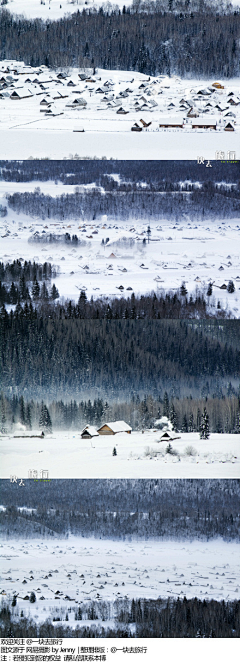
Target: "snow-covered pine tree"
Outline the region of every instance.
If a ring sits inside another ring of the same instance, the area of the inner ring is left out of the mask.
[[[48,432],[52,432],[52,423],[51,419],[47,406],[42,402],[40,415],[39,422],[39,427],[44,431]]]
[[[205,407],[201,418],[200,431],[200,439],[208,439],[210,435],[209,420],[209,416]]]

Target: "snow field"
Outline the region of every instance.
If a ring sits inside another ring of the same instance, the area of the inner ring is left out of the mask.
[[[151,238],[149,244],[143,245],[143,239],[147,237],[147,227],[150,220],[111,221],[105,216],[95,221],[86,222],[81,218],[68,220],[64,222],[53,219],[43,220],[15,212],[8,208],[8,215],[0,220],[1,250],[0,257],[4,263],[13,261],[16,257],[41,263],[48,261],[59,268],[59,276],[54,280],[61,296],[77,302],[81,290],[84,289],[88,298],[127,296],[149,293],[153,291],[160,294],[170,289],[176,292],[184,281],[189,293],[195,294],[196,290],[206,293],[208,282],[213,282],[213,294],[208,301],[215,311],[219,299],[222,308],[231,311],[234,317],[240,317],[240,260],[238,247],[240,231],[239,219],[222,220],[219,213],[219,220],[203,219],[194,221],[187,215],[171,220],[151,221]],[[6,193],[33,191],[39,185],[42,192],[54,196],[74,192],[76,187],[49,182],[42,184],[35,182],[28,184],[0,182],[0,204],[7,205]],[[67,232],[71,235],[75,233],[84,244],[72,247],[62,243],[44,243],[28,242],[37,231],[41,238],[50,233],[63,236]],[[220,288],[223,284],[227,285],[230,279],[234,281],[236,291],[231,294]],[[110,242],[102,244],[108,237]],[[79,191],[85,187],[78,186]],[[118,290],[121,285],[124,289]]]
[[[114,436],[102,435],[91,440],[81,439],[79,431],[56,431],[42,439],[35,438],[14,438],[14,434],[1,437],[1,478],[9,479],[14,475],[20,478],[28,478],[30,471],[37,471],[39,478],[42,470],[49,471],[49,479],[62,478],[240,478],[240,436],[236,434],[212,434],[208,440],[200,440],[198,433],[180,433],[181,438],[171,443],[173,449],[177,451],[178,455],[166,454],[167,442],[158,442],[161,432],[149,430],[144,432],[120,433]],[[117,456],[112,456],[113,447],[117,448]],[[190,452],[186,450],[189,446],[193,448]]]
[[[3,541],[1,548],[1,564],[2,568],[1,589],[3,601],[18,594],[15,610],[16,617],[22,609],[25,615],[40,623],[48,618],[52,619],[57,616],[63,621],[70,606],[69,621],[76,624],[74,615],[80,605],[84,613],[89,601],[101,601],[128,600],[143,598],[192,598],[222,600],[239,600],[240,578],[239,545],[235,542],[228,543],[219,539],[210,542],[192,541],[124,541],[101,540],[93,538],[84,539],[71,536],[68,540],[43,541],[40,539]],[[23,600],[33,591],[37,597],[36,602],[32,604]],[[115,615],[112,608],[111,619]],[[82,619],[87,617],[86,611]]]

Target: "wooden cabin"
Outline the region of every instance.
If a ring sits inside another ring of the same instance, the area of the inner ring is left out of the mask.
[[[205,119],[201,119],[193,120],[192,124],[192,128],[195,129],[212,129],[216,130],[217,122],[215,119],[209,119],[203,118]]]
[[[97,430],[92,426],[88,425],[87,424],[83,430],[82,430],[81,434],[81,438],[84,439],[91,439],[94,437],[100,436]]]
[[[125,432],[129,434],[131,434],[132,429],[129,425],[124,422],[126,421],[117,421],[113,422],[109,422],[102,425],[98,430],[99,435],[114,435],[118,433]]]

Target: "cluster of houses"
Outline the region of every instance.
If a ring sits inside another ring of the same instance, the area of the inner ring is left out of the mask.
[[[114,422],[110,422],[103,424],[98,430],[94,426],[88,425],[85,426],[81,433],[81,438],[86,439],[90,439],[94,437],[97,437],[101,435],[113,435],[124,432],[131,435],[132,429],[125,421],[116,421]]]
[[[123,116],[129,120],[128,130],[139,132],[140,131],[166,129],[191,129],[235,131],[237,121],[237,108],[240,104],[240,92],[216,81],[206,88],[191,87],[191,83],[184,81],[176,77],[170,78],[166,76],[148,77],[138,73],[107,72],[114,77],[103,80],[101,76],[86,71],[80,73],[75,70],[68,74],[62,71],[54,73],[45,66],[35,69],[16,62],[2,62],[0,66],[0,100],[20,101],[27,100],[30,108],[48,117],[68,116],[73,111],[86,110],[88,118],[109,119],[114,112],[118,117]],[[84,131],[83,127],[74,126],[73,131]],[[151,112],[151,120],[146,116]],[[140,120],[136,118],[140,113]]]
[[[81,439],[91,439],[97,437],[101,435],[115,435],[119,433],[124,433],[131,434],[132,428],[124,421],[121,420],[112,422],[104,423],[101,427],[97,429],[93,426],[87,424],[83,429],[81,433]],[[169,442],[180,438],[178,434],[178,437],[172,430],[168,429],[163,429],[158,440],[160,442],[164,441]]]

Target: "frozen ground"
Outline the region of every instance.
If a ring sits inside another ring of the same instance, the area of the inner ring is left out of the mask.
[[[177,290],[185,282],[188,292],[195,293],[196,289],[205,293],[209,282],[213,282],[213,294],[210,298],[210,304],[214,311],[219,299],[222,308],[229,310],[236,317],[240,317],[240,260],[238,247],[240,232],[240,219],[222,220],[219,213],[219,221],[203,220],[193,221],[187,214],[178,219],[151,222],[151,238],[149,244],[143,245],[143,239],[147,237],[148,218],[144,221],[140,220],[111,222],[106,216],[91,222],[85,222],[80,218],[63,222],[52,219],[47,221],[14,212],[9,208],[8,215],[0,220],[1,251],[0,258],[4,263],[13,261],[16,257],[41,263],[48,261],[59,268],[59,276],[54,280],[61,296],[77,301],[81,290],[85,289],[87,298],[106,296],[128,296],[153,292],[160,293],[164,290]],[[50,232],[63,237],[65,233],[75,234],[85,243],[76,247],[69,246],[64,243],[42,243],[28,242],[37,231],[42,239]],[[0,182],[0,204],[7,205],[6,193],[33,191],[39,182],[26,184]],[[43,193],[53,196],[74,192],[76,187],[47,182],[39,185]],[[235,286],[235,293],[229,293],[220,287],[227,284],[232,279]],[[102,244],[107,238],[110,242]],[[85,187],[78,186],[80,191]],[[125,289],[119,290],[120,285]]]
[[[82,157],[100,157],[128,159],[195,159],[199,156],[209,159],[216,159],[216,152],[221,152],[221,159],[235,159],[239,157],[237,136],[240,126],[240,79],[221,81],[224,89],[216,89],[212,87],[213,80],[189,80],[165,76],[151,77],[135,72],[118,71],[98,69],[96,75],[89,74],[88,80],[79,80],[79,69],[64,69],[64,78],[58,79],[59,69],[55,72],[44,66],[34,69],[16,61],[0,61],[0,73],[4,80],[0,85],[0,106],[1,110],[0,131],[1,159],[19,159],[47,157],[59,159],[77,154]],[[216,122],[216,129],[193,128],[193,123],[197,121]],[[165,121],[183,123],[183,128],[160,128]],[[136,122],[142,130],[139,134],[130,130]],[[192,107],[197,115],[197,120],[187,116]],[[12,100],[11,96],[14,91],[24,98]],[[224,131],[230,121],[234,131]],[[74,102],[82,99],[82,104]]]
[[[64,621],[68,609],[69,625],[75,624],[74,615],[79,605],[83,607],[89,601],[111,601],[124,599],[181,597],[232,601],[239,598],[240,576],[239,545],[234,542],[229,543],[218,540],[208,542],[150,541],[136,541],[128,542],[93,539],[84,539],[71,537],[67,540],[42,541],[41,539],[9,541],[1,545],[1,566],[2,570],[1,589],[3,600],[18,593],[15,614],[22,609],[25,616],[30,616],[40,623],[48,618],[52,619],[57,616]],[[23,599],[33,591],[38,599],[32,604]]]
[[[200,440],[198,433],[180,433],[181,438],[171,442],[173,449],[177,451],[178,455],[166,454],[167,442],[159,442],[161,432],[152,430],[143,432],[132,432],[132,434],[122,433],[112,436],[102,435],[91,440],[81,439],[79,431],[56,431],[42,439],[36,438],[18,438],[13,435],[1,436],[1,478],[10,479],[10,476],[16,476],[20,479],[29,477],[29,471],[36,471],[39,478],[42,470],[49,471],[49,479],[60,478],[201,478],[240,478],[240,435],[235,434],[212,434],[208,440]],[[186,448],[192,446],[192,455],[186,454]],[[112,455],[113,447],[117,448],[117,456]],[[19,436],[19,431],[14,434]]]

